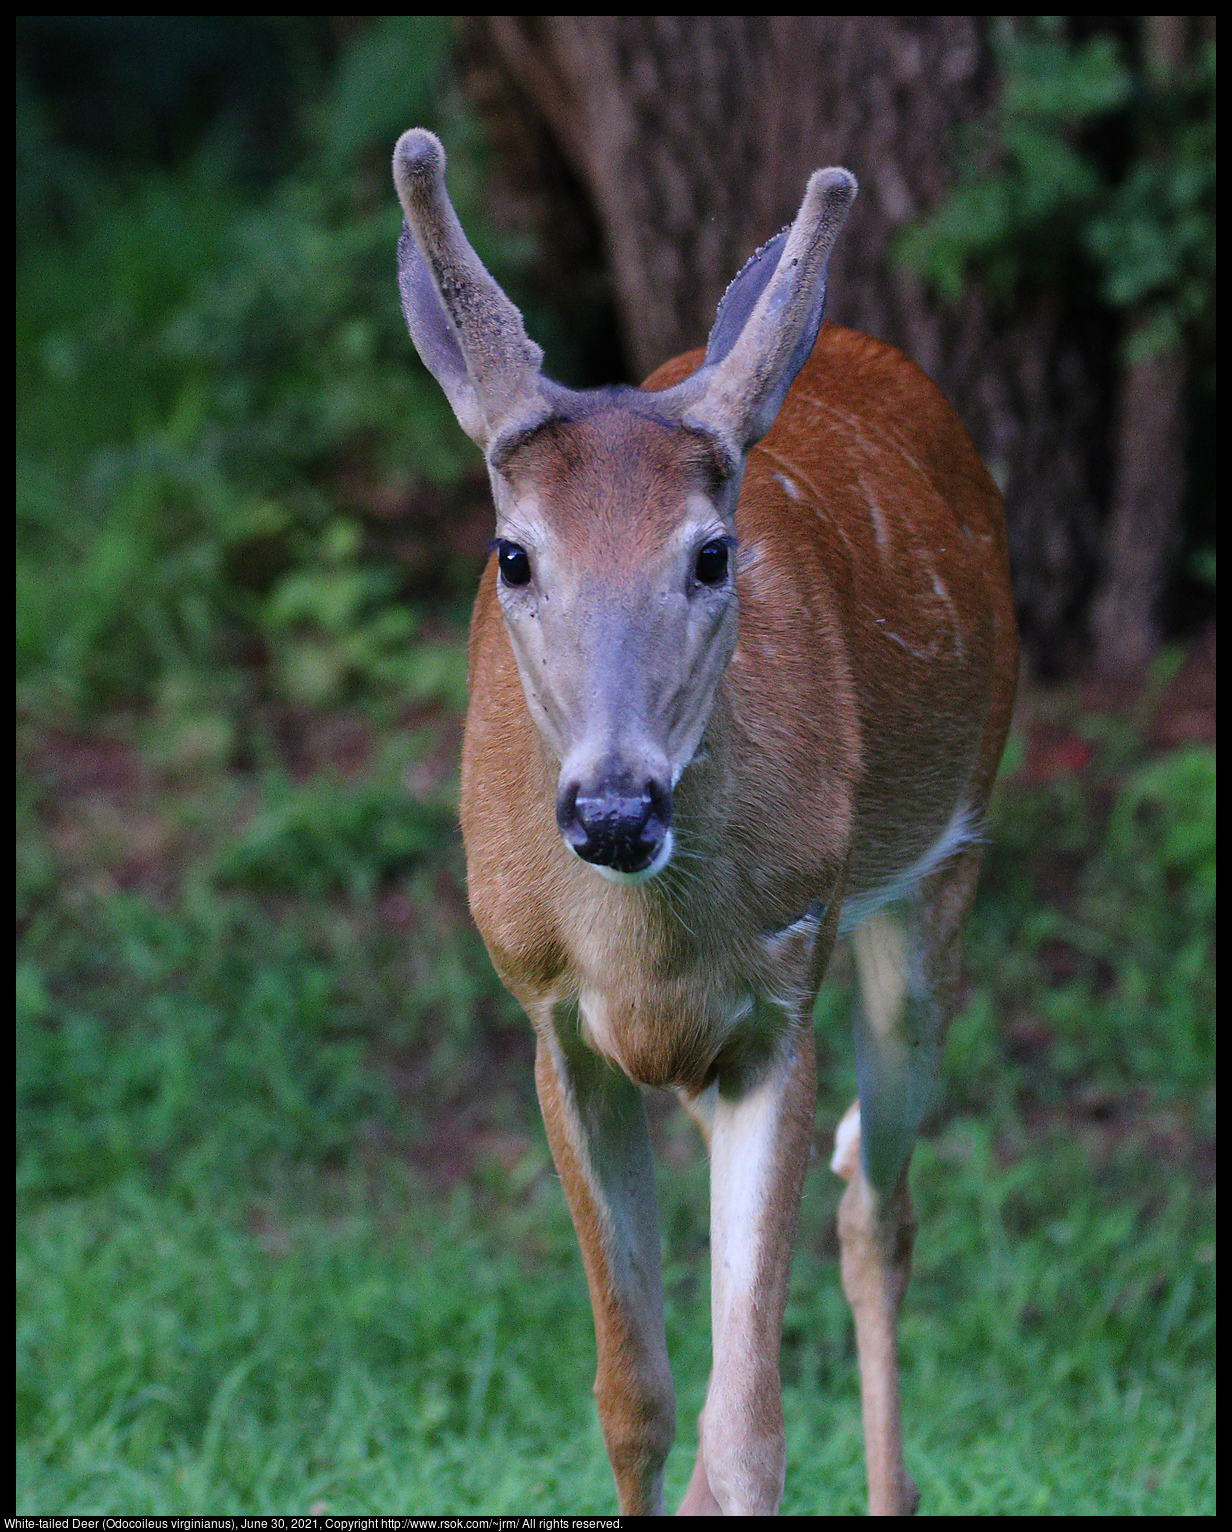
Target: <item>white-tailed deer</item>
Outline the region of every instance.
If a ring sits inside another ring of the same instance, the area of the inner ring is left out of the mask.
[[[839,1209],[842,1283],[855,1317],[871,1510],[914,1509],[900,1444],[896,1328],[914,1237],[906,1168],[934,1089],[944,1024],[955,1004],[962,930],[977,878],[980,833],[1014,698],[1017,652],[1000,498],[956,416],[922,372],[892,348],[842,328],[820,328],[828,258],[857,188],[845,169],[814,172],[794,224],[753,256],[723,296],[707,348],[667,363],[643,386],[575,392],[546,380],[519,313],[475,256],[446,194],[441,143],[417,129],[397,143],[393,173],[406,220],[397,252],[403,309],[414,345],[488,463],[498,533],[473,612],[461,802],[471,908],[500,977],[526,1009],[537,1036],[535,1077],[547,1133],[581,1248],[597,1331],[597,1409],[623,1512],[659,1512],[676,1411],[664,1337],[656,1201],[642,1087],[671,1087],[701,1126],[710,1147],[713,1362],[684,1512],[774,1512],[785,1484],[778,1353],[798,1207],[814,1134],[813,1002],[837,935],[851,931],[864,1000],[854,1027],[859,1097],[838,1129],[833,1168],[849,1182]],[[907,909],[902,926],[880,912],[894,900]]]

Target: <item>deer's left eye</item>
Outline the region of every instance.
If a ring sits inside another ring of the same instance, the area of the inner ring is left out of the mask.
[[[716,586],[722,583],[727,575],[729,563],[729,550],[726,543],[716,540],[705,543],[698,552],[695,568],[695,575],[700,584],[710,586]]]

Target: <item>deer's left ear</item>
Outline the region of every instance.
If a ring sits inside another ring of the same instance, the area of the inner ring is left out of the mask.
[[[855,178],[843,168],[816,171],[811,177],[799,212],[791,227],[757,251],[730,286],[720,304],[702,366],[690,381],[697,394],[684,413],[684,423],[717,436],[739,458],[768,431],[794,378],[812,351],[823,316],[828,261],[857,191]]]
[[[703,365],[716,365],[729,354],[749,320],[762,294],[774,275],[790,230],[790,225],[756,251],[728,286],[718,304],[715,321],[709,334]]]

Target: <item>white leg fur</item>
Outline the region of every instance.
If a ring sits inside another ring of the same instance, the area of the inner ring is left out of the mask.
[[[836,1169],[849,1180],[839,1207],[842,1282],[855,1322],[870,1514],[911,1514],[918,1504],[918,1493],[905,1468],[902,1455],[897,1348],[897,1317],[909,1277],[915,1225],[906,1188],[905,1170],[899,1186],[886,1196],[874,1190],[866,1178],[859,1153],[858,1128],[841,1155],[836,1148]]]
[[[699,1458],[682,1511],[721,1510],[727,1514],[768,1514],[776,1511],[782,1494],[785,1462],[779,1372],[781,1329],[802,1183],[810,1151],[816,1086],[811,1027],[797,1025],[766,1073],[746,1091],[718,1092],[710,1115],[713,1368],[701,1421]]]

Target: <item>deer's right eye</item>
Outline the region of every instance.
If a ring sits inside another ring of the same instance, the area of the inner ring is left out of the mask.
[[[529,558],[525,549],[514,543],[502,540],[498,544],[498,562],[501,576],[505,583],[511,586],[525,586],[531,579],[531,568]]]
[[[697,555],[695,569],[696,578],[701,584],[712,587],[723,583],[727,576],[729,560],[729,550],[726,542],[718,539],[703,544]]]

